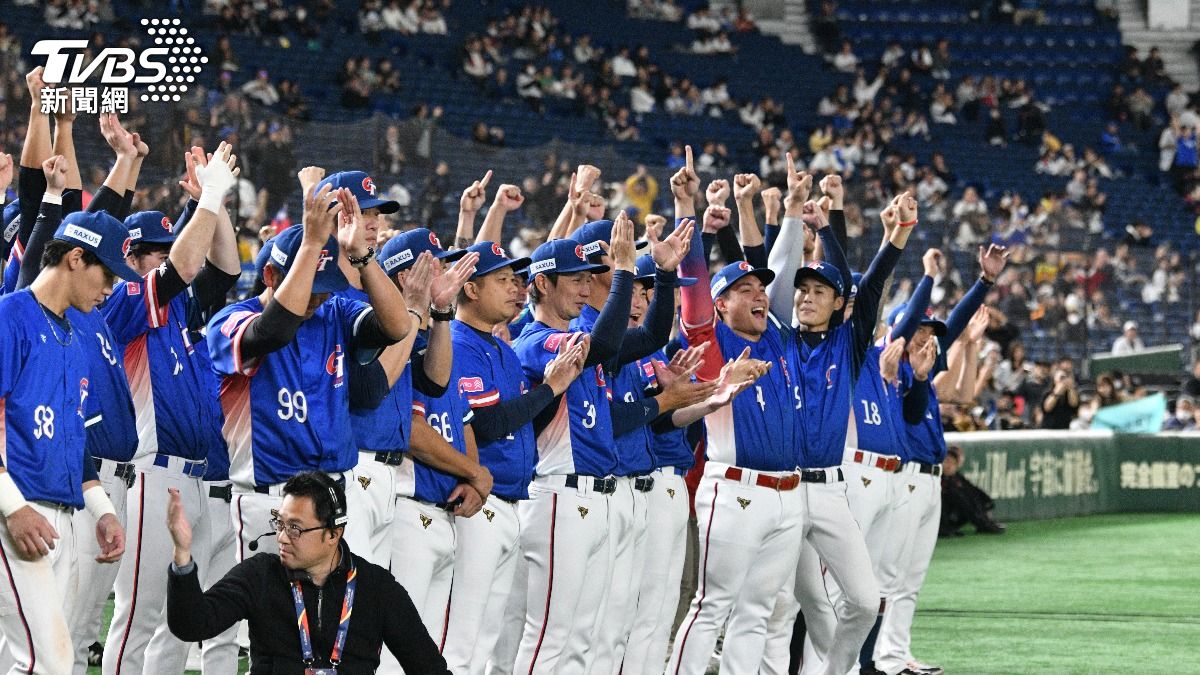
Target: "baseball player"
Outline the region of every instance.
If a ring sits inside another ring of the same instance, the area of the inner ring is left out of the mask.
[[[586,663],[567,659],[568,642],[573,631],[590,635],[600,604],[580,604],[585,593],[595,590],[594,573],[607,565],[608,498],[615,490],[616,459],[609,406],[610,392],[603,364],[619,353],[628,320],[634,268],[633,223],[626,218],[619,218],[613,227],[610,252],[615,267],[610,295],[591,332],[585,335],[569,331],[569,325],[584,309],[592,292],[590,275],[608,268],[588,261],[582,245],[570,240],[553,240],[535,249],[529,269],[535,321],[527,326],[513,344],[528,379],[540,382],[550,361],[582,340],[589,343],[584,369],[561,397],[534,420],[539,456],[529,498],[518,505],[522,546],[528,566],[526,619],[514,669],[517,673],[586,672]]]
[[[496,243],[485,240],[468,248],[480,256],[476,269],[459,296],[456,320],[451,325],[458,388],[475,414],[472,426],[480,462],[490,470],[495,480],[493,492],[482,506],[481,516],[455,520],[456,542],[453,582],[443,653],[452,672],[482,675],[498,641],[521,552],[519,542],[524,523],[520,520],[518,504],[527,498],[537,459],[532,419],[553,403],[580,374],[583,366],[583,343],[559,354],[546,365],[541,384],[531,387],[513,348],[493,335],[495,327],[505,325],[522,304],[520,286],[525,282],[515,271],[530,264],[528,258],[510,259]]]
[[[131,396],[124,369],[123,354],[113,346],[117,343],[98,308],[84,314],[71,307],[65,315],[80,336],[88,359],[90,374],[88,390],[92,404],[100,408],[101,420],[87,426],[87,445],[104,491],[113,504],[118,522],[125,528],[126,493],[134,478],[134,467],[129,461],[133,456],[138,443]],[[117,575],[119,566],[96,561],[102,550],[91,537],[82,537],[77,541],[78,561],[78,595],[68,619],[75,648],[75,672],[82,674],[88,668],[89,647],[100,634],[102,611]],[[23,258],[17,291],[26,278],[35,278],[41,273],[43,252],[61,223],[65,189],[75,171],[68,169],[66,157],[57,154],[42,164],[48,188]],[[74,513],[73,526],[78,533],[95,530],[97,520],[87,509]]]
[[[917,595],[923,583],[937,538],[941,501],[940,474],[946,448],[940,415],[938,389],[929,386],[928,409],[918,425],[905,425],[911,456],[904,466],[905,487],[913,486],[906,499],[898,505],[893,516],[895,525],[885,549],[884,566],[895,565],[889,573],[895,578],[895,593],[888,597],[873,656],[876,669],[891,674],[907,671],[941,671],[917,662],[911,653],[910,636]],[[926,341],[936,339],[939,355],[932,372],[938,373],[946,369],[945,355],[967,326],[1005,266],[1008,254],[1005,247],[990,245],[985,251],[981,246],[979,251],[980,277],[954,308],[945,324],[945,331],[932,322],[917,331],[908,347],[909,354],[924,348]],[[910,372],[916,367],[903,368],[902,380],[914,387],[923,386]]]
[[[274,540],[260,541],[269,534],[270,511],[279,506],[282,483],[298,472],[319,469],[344,482],[344,473],[353,469],[358,459],[350,422],[345,360],[371,362],[380,350],[403,339],[411,328],[403,297],[373,260],[375,251],[366,244],[363,219],[355,196],[343,187],[335,193],[331,184],[315,190],[319,170],[309,168],[300,172],[306,200],[303,225],[291,227],[273,239],[269,260],[262,271],[267,288],[260,295],[226,307],[209,321],[207,339],[215,371],[221,376],[220,395],[225,417],[224,435],[229,445],[233,503],[241,560],[263,544],[264,549],[276,547]],[[370,305],[328,295],[349,286],[336,262],[344,254],[359,271]],[[337,239],[331,235],[337,220],[341,221]],[[331,213],[333,199],[339,203]]]
[[[4,464],[0,479],[0,583],[12,592],[0,596],[0,627],[7,656],[13,661],[13,672],[60,674],[70,672],[74,658],[67,619],[77,598],[75,559],[76,537],[72,517],[75,510],[86,507],[96,520],[95,532],[102,562],[116,562],[124,550],[124,531],[87,455],[87,427],[102,421],[96,402],[89,397],[91,379],[109,375],[91,373],[84,337],[66,315],[69,307],[86,315],[111,294],[114,275],[130,281],[140,277],[124,263],[123,246],[128,234],[120,222],[105,213],[73,213],[64,220],[42,254],[46,264],[30,288],[0,297],[0,355],[0,395],[5,403]]]
[[[801,438],[794,415],[780,414],[799,405],[795,362],[787,356],[790,334],[769,316],[765,287],[775,278],[771,270],[755,268],[743,261],[725,266],[710,282],[698,235],[680,268],[684,275],[701,279],[699,284],[682,290],[681,324],[689,346],[710,343],[697,377],[710,381],[718,379],[721,365],[748,349],[748,355],[774,367],[728,407],[707,416],[707,462],[694,499],[699,528],[698,589],[676,634],[667,672],[672,674],[705,672],[721,628],[727,623],[750,626],[752,631],[736,640],[726,639],[720,667],[727,672],[756,672],[762,660],[763,632],[776,591],[794,572],[799,548],[786,542],[799,539],[803,512],[796,469]],[[685,166],[670,179],[678,220],[694,216],[694,200],[699,188],[690,146],[685,149]]]
[[[155,670],[166,643],[150,644],[165,612],[166,578],[143,571],[157,569],[172,555],[163,519],[157,516],[165,507],[168,487],[179,489],[194,524],[203,518],[208,497],[202,482],[209,454],[225,450],[220,433],[221,414],[213,398],[208,360],[197,355],[187,324],[188,304],[186,290],[190,284],[198,295],[217,303],[235,283],[240,270],[232,226],[218,226],[224,196],[237,179],[230,145],[222,144],[210,162],[198,147],[188,156],[201,158],[196,170],[204,193],[187,229],[176,238],[172,220],[160,212],[140,212],[127,218],[131,266],[144,277],[141,283],[119,284],[102,309],[125,359],[135,410],[140,445],[133,461],[138,473],[129,495],[128,522],[134,553],[118,573],[112,626],[106,640],[103,667],[106,674],[143,672],[147,667]]]

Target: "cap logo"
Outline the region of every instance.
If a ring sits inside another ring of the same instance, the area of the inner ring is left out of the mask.
[[[161,221],[161,224],[164,230],[165,230],[169,233],[173,233],[173,225],[168,216],[164,216]]]
[[[435,246],[440,247],[440,242],[435,233],[429,232],[429,238],[430,242]]]
[[[580,259],[586,261],[586,258],[584,248],[581,244],[575,247],[575,255]]]
[[[496,243],[492,243],[491,248],[492,254],[501,257],[505,257],[505,251],[500,245]]]
[[[809,269],[820,270],[823,266],[824,263],[819,261],[815,261],[809,263],[805,266],[809,268]]]
[[[727,277],[722,276],[718,278],[712,286],[711,292],[714,297],[718,295],[727,287],[729,282]]]
[[[553,259],[547,259],[545,260],[537,261],[532,263],[529,268],[529,272],[531,276],[540,273],[549,272],[556,269],[556,261]]]
[[[277,246],[273,246],[270,255],[272,261],[282,268],[287,266],[289,257],[288,254],[283,251]]]
[[[384,266],[388,271],[393,270],[399,266],[413,259],[413,255],[411,249],[406,249],[384,260]]]
[[[738,268],[743,271],[749,272],[752,269],[748,262],[744,261],[738,262]]]
[[[128,256],[129,254],[132,243],[132,239],[127,237],[123,242],[121,246],[123,256]]]
[[[68,225],[64,231],[64,236],[69,237],[97,248],[101,245],[102,235],[77,225]],[[127,247],[129,239],[125,241]]]
[[[375,196],[376,192],[376,187],[371,177],[369,175],[363,179],[362,184],[362,188],[372,196]]]
[[[138,240],[142,238],[142,232],[140,227],[138,228],[134,228],[129,231],[129,237],[133,240]]]
[[[591,255],[601,253],[603,252],[601,241],[597,240],[582,246],[582,250],[584,254]]]

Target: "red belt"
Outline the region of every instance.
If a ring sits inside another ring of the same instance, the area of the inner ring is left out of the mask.
[[[776,477],[758,473],[755,480],[757,486],[783,491],[793,490],[799,486],[800,482],[800,476],[793,474],[783,477]],[[736,481],[740,481],[744,474],[743,470],[737,467],[729,467],[724,474],[725,478]]]
[[[876,457],[873,466],[887,472],[896,472],[900,470],[902,466],[901,459],[894,457]],[[872,466],[865,461],[865,454],[861,451],[855,451],[853,462]]]

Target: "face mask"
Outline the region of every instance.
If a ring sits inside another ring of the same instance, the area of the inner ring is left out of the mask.
[[[1176,415],[1177,419],[1185,422],[1191,420],[1193,417],[1193,412],[1186,410],[1177,410]]]

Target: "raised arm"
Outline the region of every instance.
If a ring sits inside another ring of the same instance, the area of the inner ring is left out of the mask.
[[[806,228],[802,218],[813,180],[811,175],[796,170],[790,153],[788,159],[788,192],[784,199],[785,212],[777,240],[772,246],[768,259],[770,268],[776,275],[775,280],[768,286],[767,290],[771,311],[784,325],[791,326],[794,322],[794,280],[796,272],[805,262],[803,257]]]
[[[681,263],[679,269],[681,275],[699,278],[698,284],[681,289],[681,321],[686,329],[712,325],[714,317],[707,258],[704,251],[700,228],[693,228],[689,251]],[[699,191],[700,180],[694,170],[691,146],[685,146],[685,165],[671,177],[670,186],[674,200],[676,227],[686,219],[695,219],[695,198]]]
[[[668,343],[675,314],[674,291],[676,279],[676,269],[690,247],[694,222],[689,219],[684,221],[667,237],[660,241],[652,229],[647,228],[647,238],[651,245],[651,253],[656,263],[655,293],[647,310],[645,325],[626,330],[617,363],[622,365],[650,355]]]
[[[634,226],[623,210],[614,221],[610,243],[609,254],[613,264],[613,279],[609,295],[591,331],[591,342],[585,366],[591,366],[607,362],[619,354],[628,322],[632,295],[633,276],[635,268]]]
[[[474,220],[479,210],[484,204],[486,197],[486,187],[494,173],[489,169],[483,178],[475,181],[464,190],[460,198],[460,206],[457,227],[453,247],[461,249],[466,248],[477,241],[486,241],[481,238],[477,239],[474,232]]]
[[[31,98],[31,105],[29,113],[24,144],[20,156],[20,168],[18,178],[18,192],[21,220],[15,243],[19,252],[23,250],[35,225],[42,197],[46,191],[45,179],[41,165],[53,155],[49,117],[41,108],[41,92],[47,85],[42,78],[43,68],[39,66],[26,75],[26,82]]]
[[[46,160],[42,165],[47,185],[34,228],[30,235],[21,264],[20,272],[15,290],[20,290],[31,284],[41,271],[42,254],[45,246],[52,238],[62,219],[62,196],[70,171],[66,165],[67,161],[64,157],[57,155]]]
[[[746,261],[755,268],[765,267],[768,263],[763,235],[758,225],[754,208],[754,198],[761,190],[761,181],[756,174],[737,174],[734,179],[734,197],[738,212],[740,240]]]
[[[405,338],[412,328],[406,304],[401,294],[380,266],[373,261],[374,250],[368,246],[366,236],[366,222],[362,215],[358,202],[350,190],[342,188],[338,197],[339,204],[345,205],[339,214],[338,244],[343,254],[352,260],[363,260],[361,264],[351,264],[359,269],[362,286],[374,311],[367,321],[359,335],[360,347],[387,347]],[[371,325],[377,322],[379,330],[378,336]]]
[[[891,327],[890,336],[891,341],[901,338],[910,340],[917,330],[929,304],[933,283],[933,278],[937,272],[938,261],[942,257],[942,253],[937,249],[929,249],[922,258],[924,269],[924,275],[918,284],[907,304],[904,315],[899,323]]]
[[[522,206],[525,198],[522,194],[520,188],[514,185],[504,184],[499,186],[480,230],[477,241],[502,241],[502,231],[504,219],[511,213]]]
[[[991,244],[986,248],[979,246],[979,261],[981,273],[979,278],[963,297],[951,312],[947,322],[947,335],[942,338],[943,349],[954,342],[966,327],[969,320],[983,304],[987,294],[1004,268],[1009,254],[1005,247]]]

